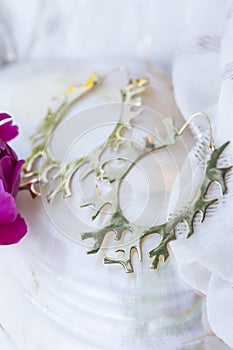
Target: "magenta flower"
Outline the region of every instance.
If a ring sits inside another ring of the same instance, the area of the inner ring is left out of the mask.
[[[18,160],[16,153],[13,150],[7,143],[18,135],[18,127],[12,124],[12,117],[5,113],[0,113],[0,185],[0,245],[8,245],[17,243],[27,234],[27,227],[25,222],[18,212],[18,210],[15,201],[15,196],[19,190],[21,169],[24,162],[23,160]]]

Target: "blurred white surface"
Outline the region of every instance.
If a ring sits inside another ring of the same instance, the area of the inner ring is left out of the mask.
[[[82,0],[23,0],[19,1],[11,0],[0,0],[0,43],[1,41],[1,22],[4,27],[4,35],[9,36],[9,40],[16,58],[20,59],[41,58],[74,58],[82,61],[96,59],[116,59],[128,58],[133,59],[137,58],[155,61],[163,67],[170,69],[174,53],[178,46],[179,39],[183,31],[187,1],[183,0],[169,0],[165,1],[155,0],[149,0],[145,2],[140,0],[121,0],[115,1],[101,0],[97,1],[93,0],[86,1]]]

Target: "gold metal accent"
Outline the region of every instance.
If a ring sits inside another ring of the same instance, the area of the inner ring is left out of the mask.
[[[205,118],[207,120],[209,128],[210,134],[210,140],[209,147],[211,151],[214,151],[215,149],[215,145],[213,139],[213,133],[211,123],[209,118],[205,113],[201,112],[197,112],[190,116],[186,122],[183,125],[180,129],[181,130],[177,130],[177,135],[180,136],[183,134],[184,130],[188,127],[192,120],[199,116],[201,116]]]
[[[127,82],[130,82],[132,80],[131,77],[130,72],[128,68],[124,66],[119,66],[115,68],[110,70],[103,75],[102,74],[101,80],[105,79],[105,78],[111,74],[116,72],[123,71],[126,73]]]
[[[206,212],[210,205],[216,202],[217,198],[207,200],[206,195],[211,183],[216,182],[221,186],[222,194],[226,193],[225,174],[233,167],[217,168],[217,160],[230,142],[225,143],[219,149],[215,149],[211,124],[207,114],[200,112],[192,115],[178,131],[173,124],[173,120],[165,117],[163,121],[167,131],[167,137],[154,137],[148,134],[139,147],[135,145],[135,140],[127,139],[124,131],[133,129],[133,120],[142,113],[143,109],[140,94],[144,92],[149,82],[147,78],[133,80],[129,78],[129,72],[124,68],[128,74],[129,82],[121,91],[122,107],[120,118],[114,129],[105,142],[95,149],[77,160],[61,164],[53,157],[47,145],[55,129],[73,103],[83,95],[89,91],[107,75],[115,71],[111,71],[100,79],[95,73],[80,87],[70,87],[63,96],[62,104],[56,111],[49,110],[47,115],[42,124],[32,139],[34,143],[40,141],[33,149],[24,166],[23,180],[21,186],[30,186],[33,192],[39,194],[35,187],[39,182],[44,186],[48,181],[48,173],[52,168],[56,169],[52,179],[60,178],[60,184],[48,194],[48,201],[53,200],[60,191],[64,197],[72,196],[72,183],[73,177],[83,164],[87,164],[87,168],[81,179],[86,178],[89,174],[94,173],[97,182],[95,195],[87,201],[81,203],[81,207],[93,206],[95,210],[92,220],[96,219],[107,205],[111,205],[111,213],[103,228],[95,231],[81,233],[82,240],[91,239],[95,242],[87,254],[97,253],[103,245],[104,238],[110,233],[114,233],[116,242],[124,237],[125,233],[130,232],[132,236],[130,242],[118,246],[114,251],[123,253],[123,257],[117,258],[105,256],[104,263],[109,264],[119,264],[123,266],[126,272],[133,272],[132,253],[136,251],[141,262],[142,258],[142,242],[148,235],[161,235],[161,242],[148,253],[152,260],[151,267],[157,269],[161,260],[166,261],[169,256],[168,244],[176,238],[176,226],[183,221],[187,227],[187,238],[194,234],[194,219],[199,211],[202,215],[202,222],[205,218]],[[185,210],[172,219],[158,226],[148,227],[139,226],[128,221],[120,207],[119,194],[122,181],[134,165],[147,154],[175,143],[176,137],[181,135],[193,119],[198,116],[204,116],[208,122],[210,133],[209,147],[211,151],[206,166],[204,177],[199,189]],[[98,181],[107,181],[112,186],[110,192],[101,196],[99,192]],[[123,161],[123,166],[117,169],[112,165],[113,159]],[[101,156],[107,151],[111,151],[116,157],[110,156],[103,161]],[[39,170],[35,168],[35,162],[42,157],[42,164]],[[124,146],[124,156],[119,156],[119,149],[120,145]],[[120,66],[117,70],[124,70]]]
[[[88,90],[94,87],[94,86],[98,81],[99,78],[98,77],[96,73],[93,73],[90,77],[81,87],[81,89],[85,89],[84,90],[88,89]]]
[[[63,192],[63,197],[68,197],[72,195],[71,183],[74,175],[83,164],[88,164],[87,169],[83,175],[82,180],[90,174],[94,172],[97,180],[106,180],[110,183],[115,183],[114,187],[106,200],[103,196],[101,200],[98,194],[98,186],[96,189],[96,195],[87,203],[85,202],[80,205],[84,207],[91,205],[96,208],[96,213],[91,219],[95,219],[104,207],[108,204],[114,205],[114,209],[118,211],[119,201],[119,190],[121,182],[133,165],[141,158],[153,150],[167,146],[175,142],[175,130],[169,117],[164,119],[169,134],[166,142],[162,142],[160,137],[152,140],[150,145],[146,138],[140,148],[136,147],[130,141],[125,139],[124,134],[126,129],[131,131],[132,125],[132,120],[136,118],[143,111],[141,98],[137,96],[144,91],[149,83],[147,77],[130,82],[127,86],[121,90],[122,102],[123,103],[120,118],[114,129],[105,142],[85,156],[77,160],[65,163],[60,167],[54,175],[53,179],[61,178],[61,183],[48,194],[48,201],[52,201],[59,192]],[[116,153],[115,159],[120,159],[124,161],[124,165],[116,171],[112,166],[112,158],[103,161],[99,160],[107,149]],[[119,158],[117,153],[120,145],[124,144],[124,158]]]
[[[92,252],[95,252],[100,242],[100,237],[107,232],[115,232],[115,239],[118,240],[122,237],[123,232],[130,231],[132,235],[131,241],[115,251],[124,253],[124,258],[111,258],[106,256],[103,261],[107,264],[121,264],[124,268],[126,272],[133,272],[132,259],[132,253],[135,249],[138,253],[139,259],[142,260],[142,252],[141,248],[142,242],[147,236],[153,234],[161,236],[161,241],[158,246],[157,246],[149,252],[149,256],[153,259],[151,265],[152,269],[157,269],[161,261],[166,261],[169,256],[168,243],[176,239],[176,226],[183,221],[187,227],[187,239],[194,233],[194,219],[199,211],[202,215],[202,223],[204,220],[208,207],[219,200],[216,198],[210,200],[204,199],[211,183],[217,182],[220,186],[224,195],[226,192],[225,174],[233,167],[229,166],[224,168],[217,168],[217,162],[220,156],[230,142],[227,142],[218,149],[212,152],[207,163],[204,177],[201,186],[190,203],[184,211],[176,217],[169,221],[163,224],[149,228],[145,228],[129,223],[126,219],[122,217],[121,213],[116,213],[110,225],[102,231],[95,233],[96,244]],[[94,236],[90,234],[86,234],[85,238]]]
[[[62,95],[58,97],[59,102],[59,106],[56,110],[48,109],[47,114],[42,123],[38,128],[36,132],[31,138],[32,143],[36,144],[36,146],[32,148],[31,154],[27,159],[23,167],[23,172],[21,184],[21,188],[29,188],[34,195],[40,195],[39,191],[36,190],[35,186],[40,183],[42,186],[48,182],[48,173],[53,169],[59,168],[60,164],[53,156],[48,146],[50,140],[56,128],[71,107],[76,101],[95,87],[99,80],[97,74],[93,73],[87,81],[82,85],[77,87],[73,86],[67,89]],[[41,161],[42,162],[38,168],[36,163]]]
[[[144,234],[158,233],[161,235],[162,239],[159,245],[152,250],[151,250],[149,254],[151,258],[153,258],[152,264],[152,268],[157,268],[161,257],[165,262],[169,256],[168,243],[176,239],[176,234],[175,234],[177,223],[184,222],[187,227],[187,238],[193,235],[194,231],[194,220],[198,211],[202,216],[201,222],[203,222],[205,218],[207,210],[211,205],[218,201],[217,197],[210,200],[208,200],[205,198],[211,183],[217,183],[221,186],[222,194],[225,194],[227,190],[226,186],[225,177],[226,173],[233,167],[231,166],[221,168],[217,168],[217,162],[220,156],[227,146],[228,146],[229,142],[227,142],[220,147],[212,152],[207,163],[204,177],[200,187],[191,202],[183,212],[179,215],[173,219],[164,224],[157,227],[153,227],[148,230]]]

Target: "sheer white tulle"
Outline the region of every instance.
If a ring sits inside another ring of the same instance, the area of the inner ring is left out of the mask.
[[[173,70],[173,78],[176,100],[185,118],[195,112],[200,111],[207,113],[212,123],[217,146],[228,140],[233,142],[233,12],[232,1],[205,1],[201,2],[189,1],[186,15],[187,23],[183,42],[177,53]],[[174,254],[178,263],[180,271],[186,281],[195,288],[207,295],[207,317],[213,331],[230,346],[233,347],[233,216],[233,171],[226,176],[228,193],[222,197],[218,186],[212,187],[209,195],[213,197],[217,196],[219,201],[209,212],[204,223],[195,227],[196,234],[187,240],[182,237],[171,245]],[[200,163],[195,156],[199,151],[198,147],[191,151],[180,175],[184,184],[188,181],[186,167],[190,161],[193,165],[193,178],[196,179],[201,171]],[[225,151],[218,166],[233,164],[233,145],[231,144]],[[170,207],[170,213],[176,209],[176,200],[180,194],[177,178],[171,198]],[[198,118],[192,125],[199,126],[201,122]]]

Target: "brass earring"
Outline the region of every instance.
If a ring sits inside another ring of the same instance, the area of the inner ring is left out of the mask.
[[[176,238],[176,226],[183,221],[187,227],[187,239],[194,233],[194,220],[197,213],[201,212],[203,221],[210,205],[216,202],[216,198],[209,200],[205,198],[211,183],[216,182],[221,186],[224,195],[226,191],[225,175],[232,167],[231,165],[224,168],[217,168],[217,160],[230,142],[223,144],[220,148],[216,149],[214,144],[210,120],[207,115],[201,112],[193,114],[179,130],[175,128],[173,120],[169,118],[162,119],[167,131],[166,138],[154,138],[149,135],[145,137],[141,146],[136,148],[132,142],[128,142],[124,135],[125,131],[133,128],[133,121],[143,110],[140,94],[147,88],[150,81],[146,78],[131,80],[127,71],[129,83],[121,90],[122,110],[119,120],[109,137],[98,147],[77,160],[62,164],[53,157],[51,150],[47,148],[48,141],[54,132],[56,127],[72,104],[89,91],[93,89],[102,80],[94,73],[87,82],[80,87],[70,87],[63,96],[63,101],[57,110],[53,111],[49,110],[41,126],[33,137],[33,142],[40,141],[40,143],[33,148],[30,156],[25,163],[23,176],[22,187],[29,187],[34,194],[39,194],[34,185],[40,183],[44,185],[49,181],[48,174],[51,169],[56,169],[53,178],[60,178],[60,184],[53,189],[48,195],[48,201],[54,200],[58,193],[62,192],[64,197],[72,196],[72,180],[75,174],[83,164],[87,164],[87,169],[81,178],[84,178],[93,172],[97,181],[107,180],[112,186],[112,190],[100,198],[98,185],[94,196],[87,202],[82,204],[82,207],[94,206],[96,211],[92,217],[93,221],[100,215],[106,205],[111,205],[112,212],[103,227],[95,231],[81,233],[82,240],[93,239],[94,243],[88,254],[98,253],[106,236],[113,232],[117,241],[124,237],[125,232],[131,232],[132,236],[130,241],[116,248],[115,252],[122,252],[124,257],[114,258],[105,255],[104,264],[121,264],[127,272],[133,272],[132,253],[136,249],[140,260],[142,260],[142,241],[148,236],[153,234],[162,236],[159,244],[148,253],[152,260],[151,267],[157,269],[161,260],[166,261],[169,256],[168,244]],[[162,148],[175,144],[176,138],[181,136],[192,120],[200,115],[207,120],[210,132],[210,141],[208,146],[210,151],[206,163],[205,171],[202,183],[191,201],[182,213],[170,220],[160,225],[145,228],[130,222],[124,214],[120,206],[119,197],[120,187],[125,176],[138,161],[146,155]],[[101,156],[103,152],[111,150],[116,155],[116,159],[121,159],[125,164],[118,172],[111,167],[112,158],[102,161]],[[44,158],[40,170],[34,170],[35,161],[40,157]],[[124,143],[124,157],[118,157],[119,148]]]

